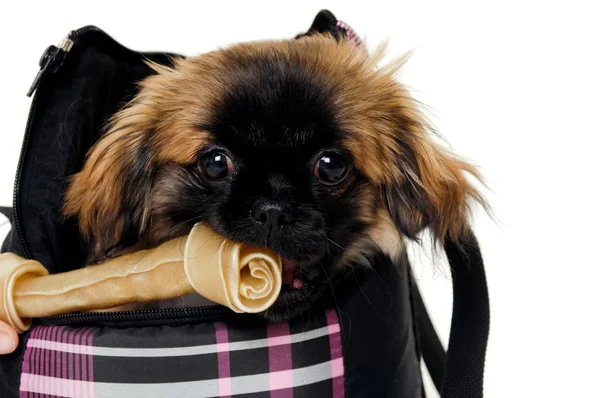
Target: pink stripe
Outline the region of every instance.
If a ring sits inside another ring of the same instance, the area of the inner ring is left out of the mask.
[[[79,381],[83,380],[83,356],[80,354],[74,354],[75,366],[75,380]],[[83,342],[83,336],[87,330],[86,328],[76,330],[75,340],[75,344],[81,345]],[[75,383],[75,393],[77,397],[83,397],[83,392],[81,383]]]
[[[41,375],[44,369],[45,351],[43,348],[43,344],[38,350],[38,368],[36,373],[37,375]],[[45,341],[48,330],[47,326],[43,326],[41,331],[40,338],[44,341]],[[36,386],[39,387],[41,382],[40,379],[37,379]]]
[[[28,366],[27,373],[26,373],[22,373],[21,377],[20,392],[20,397],[23,397],[23,392],[30,387],[32,382],[31,377],[27,376],[28,373],[33,372],[34,364],[33,359],[34,361],[33,355],[34,349],[26,345],[26,351],[25,355],[29,357]],[[37,334],[39,329],[37,327],[33,327],[28,340]]]
[[[55,387],[56,367],[56,358],[57,354],[56,347],[57,332],[59,331],[59,327],[55,326],[51,326],[51,334],[49,342],[50,358],[50,367],[49,371],[52,378],[49,385],[51,395],[57,395],[55,390],[56,386]]]
[[[218,354],[219,393],[220,397],[230,397],[232,393],[231,388],[230,358],[229,351],[228,333],[227,326],[223,323],[219,322],[215,322],[216,338]]]
[[[51,341],[51,347],[50,345],[52,351],[51,356],[51,376],[56,378],[58,374],[57,366],[59,365],[57,358],[59,354],[56,348],[56,343],[58,339],[58,333],[62,331],[62,327],[58,326],[52,327],[53,331]],[[56,380],[54,378],[51,385],[51,393],[54,395],[58,395],[56,390],[57,386]]]
[[[79,345],[65,342],[56,341],[54,342],[55,348],[54,346],[55,351],[72,353],[82,355],[87,355],[90,349],[86,344]],[[43,347],[47,342],[41,339],[31,339],[31,337],[28,341],[28,345],[31,347],[43,348]]]
[[[35,374],[39,374],[40,368],[40,358],[41,352],[40,348],[35,348],[33,352],[34,360],[33,359],[34,368],[34,372]],[[36,335],[36,338],[40,338],[43,334],[43,327],[39,326],[38,331]],[[32,389],[35,388],[35,380],[32,379]]]
[[[43,354],[44,352],[41,346],[37,348],[36,361],[36,370],[35,374],[40,375],[42,371],[43,367]],[[40,326],[40,329],[39,338],[43,340],[45,336],[46,330],[45,326]],[[39,380],[34,381],[34,388],[38,387],[39,385]]]
[[[68,371],[67,378],[72,381],[75,376],[74,357],[74,353],[68,353]],[[67,342],[74,345],[75,339],[76,329],[71,329],[67,338]],[[68,390],[71,397],[74,396],[75,386],[73,382],[68,383]]]
[[[57,390],[57,384],[56,379],[58,376],[58,370],[59,360],[58,360],[60,353],[56,350],[59,334],[62,330],[62,326],[53,326],[52,328],[53,330],[50,347],[51,351],[51,377],[55,378],[53,379],[50,387],[53,395],[58,395]]]
[[[49,350],[50,346],[50,340],[52,332],[52,328],[49,326],[45,326],[45,330],[43,350],[43,356],[44,360],[42,364],[41,363],[42,368],[40,374],[46,376],[50,376],[50,361],[51,351]]]
[[[81,380],[80,373],[80,365],[79,361],[80,355],[76,354],[75,353],[72,357],[73,362],[74,366],[74,376],[73,380]],[[74,344],[80,344],[80,330],[75,330],[73,338],[74,338]],[[74,383],[75,389],[75,394],[79,395],[81,394],[80,389],[76,388],[79,384]]]
[[[333,310],[327,310],[326,315],[328,326],[331,362],[332,383],[333,397],[336,398],[343,398],[345,395],[344,380],[344,371],[343,356],[339,321],[336,312]]]
[[[278,397],[285,397],[294,395],[280,394],[273,394],[276,392],[283,392],[287,389],[293,389],[293,380],[292,369],[283,371],[275,372],[270,372],[270,381],[271,397],[277,396]]]
[[[52,330],[52,326],[46,326],[47,333],[46,334],[46,338],[44,341],[44,356],[45,360],[44,364],[44,368],[42,372],[45,376],[52,377],[52,351],[50,348],[52,345],[52,332],[55,330]]]
[[[54,332],[55,332],[55,328],[51,326],[48,326],[48,335],[45,341],[46,359],[46,366],[44,370],[44,374],[50,378],[54,377],[53,376],[53,355],[54,353],[52,349],[53,344],[52,340]],[[52,388],[51,383],[51,379],[48,379],[46,386],[47,391],[50,392]]]
[[[41,345],[38,349],[38,368],[36,373],[37,375],[41,375],[44,370],[44,356],[45,354],[44,345]],[[45,341],[48,330],[48,327],[44,326],[43,326],[40,334],[40,338],[44,343]],[[35,384],[39,387],[40,383],[42,382],[38,378]],[[36,395],[39,397],[39,393]]]
[[[39,374],[41,367],[41,349],[38,347],[36,347],[33,353],[34,355],[34,372],[35,374]],[[43,327],[39,326],[35,337],[40,339],[43,335],[43,331],[44,331]],[[33,389],[36,385],[36,380],[32,378],[31,384]],[[37,394],[33,394],[34,398]]]
[[[66,328],[63,326],[58,326],[54,328],[56,329],[56,333],[54,336],[54,341],[53,345],[54,353],[54,377],[60,378],[60,367],[62,366],[62,362],[60,360],[61,352],[57,351],[54,347],[58,344],[61,335]],[[54,384],[54,390],[55,394],[61,396],[58,392],[58,384],[56,381]]]
[[[87,381],[87,359],[85,355],[85,351],[83,348],[82,353],[78,354],[78,356],[80,363],[80,378],[77,380],[83,381]],[[80,331],[80,344],[83,346],[86,340],[86,335],[90,329],[85,328]],[[83,383],[79,383],[80,388],[79,393],[79,397],[83,398],[87,398],[87,392]]]
[[[291,342],[291,338],[289,334],[285,336],[268,337],[268,346],[273,347],[279,345],[283,345],[290,344]]]
[[[61,379],[68,379],[67,359],[67,355],[64,351],[59,354],[60,356],[60,375]],[[70,329],[69,327],[64,327],[63,332],[60,337],[60,342],[62,343],[66,342]],[[64,396],[68,394],[68,392],[61,388],[58,393]]]
[[[28,392],[28,396],[46,396],[50,397],[52,393],[50,390],[50,386],[54,383],[60,386],[60,388],[64,391],[68,390],[72,385],[78,390],[85,390],[89,389],[89,384],[93,383],[91,382],[75,380],[68,380],[56,378],[52,378],[47,376],[35,375],[27,375],[35,380],[36,387],[31,389],[27,389]],[[78,394],[76,397],[80,397]]]
[[[285,323],[269,324],[267,327],[267,334],[269,365],[271,398],[289,398],[293,397],[292,355],[291,350],[291,340],[289,324]]]
[[[338,358],[331,361],[332,373],[332,378],[342,378],[343,380],[344,371],[343,358]]]
[[[293,387],[289,388],[288,388],[272,391],[271,390],[270,397],[273,398],[284,398],[293,397]]]
[[[23,380],[26,379],[31,379],[31,378],[28,374],[24,373],[21,376],[21,386],[19,392],[19,398],[28,398],[29,396],[28,387],[23,387]]]
[[[84,368],[82,376],[84,381],[91,381],[92,376],[90,372],[92,371],[89,366],[89,362],[90,356],[87,351],[91,351],[88,344],[90,337],[94,330],[93,328],[89,328],[86,332],[82,338],[82,343],[85,345],[84,350],[82,357],[82,361]],[[89,384],[83,384],[84,389],[83,394],[84,398],[90,398],[89,394],[90,390],[89,388]]]
[[[97,329],[91,329],[90,333],[88,336],[87,342],[88,364],[88,381],[93,382],[89,384],[89,397],[94,398],[94,387],[93,380],[94,382],[93,363],[93,338]]]
[[[57,377],[61,379],[65,378],[65,352],[57,352]],[[62,326],[57,340],[57,344],[64,342],[64,337],[68,331],[68,327]],[[57,395],[63,396],[67,393],[61,388],[63,383],[57,383]]]
[[[82,372],[81,381],[89,381],[88,357],[85,348],[83,352],[80,356],[81,360]],[[87,328],[82,334],[81,341],[82,345],[86,345],[89,334],[91,334],[92,330],[91,328]],[[82,382],[82,398],[89,398],[89,392],[86,384]]]
[[[277,323],[275,324],[269,324],[267,328],[267,332],[268,338],[281,337],[287,336],[288,338],[290,335],[289,324],[285,323]]]
[[[227,377],[223,378],[219,378],[219,397],[231,397],[231,378]]]
[[[42,340],[43,338],[43,343],[41,349],[42,349],[41,353],[40,372],[39,374],[45,376],[49,376],[48,372],[49,362],[49,354],[48,347],[49,345],[48,340],[50,337],[51,330],[49,326],[44,326],[44,330]]]
[[[25,351],[22,364],[22,372],[27,373],[29,373],[31,368],[31,362],[30,364],[31,356],[31,350],[28,345],[25,350]],[[37,328],[35,328],[30,332],[28,340],[36,333]]]
[[[45,376],[50,376],[50,360],[51,352],[49,351],[50,345],[50,339],[52,332],[52,328],[46,325],[45,330],[43,350],[43,356],[44,360],[43,367],[41,374]]]
[[[44,367],[40,375],[51,377],[51,355],[52,353],[50,349],[51,345],[51,338],[53,330],[51,326],[45,326],[46,331],[46,335],[45,335],[43,348],[45,361],[42,365]],[[44,379],[40,382],[44,384],[45,391],[49,391],[49,379]],[[44,397],[47,393],[43,395]]]
[[[26,347],[23,361],[21,378],[20,385],[20,397],[27,397],[26,389],[27,391],[31,385],[32,379],[29,375],[33,368],[33,354],[34,348],[27,346]],[[30,333],[28,340],[35,336],[38,332],[40,328],[34,327]]]

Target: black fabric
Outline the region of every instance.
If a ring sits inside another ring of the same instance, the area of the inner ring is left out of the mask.
[[[447,240],[445,244],[445,250],[452,270],[453,286],[453,311],[445,374],[441,398],[462,398],[467,397],[478,398],[483,396],[483,385],[485,356],[489,331],[489,301],[485,271],[478,243],[471,231],[465,238],[458,242]]]
[[[295,37],[298,38],[305,36],[310,36],[316,34],[330,34],[339,40],[340,39],[346,36],[346,31],[337,27],[337,18],[328,10],[321,10],[314,19],[312,24],[307,32],[300,34]]]
[[[453,308],[451,332],[447,354],[443,347],[432,323],[417,285],[413,283],[412,294],[415,311],[414,317],[417,325],[418,349],[422,355],[435,387],[441,394],[441,398],[466,397],[478,398],[483,396],[483,386],[486,350],[489,331],[489,301],[484,266],[477,240],[470,230],[463,239],[457,242],[446,240],[444,248],[452,270],[453,286]]]
[[[354,271],[347,287],[351,291],[340,291],[337,298],[348,297],[347,301],[337,303],[340,307],[338,315],[342,331],[342,343],[344,354],[345,381],[347,397],[389,397],[418,398],[422,396],[422,383],[419,358],[415,348],[416,344],[411,313],[409,270],[408,258],[404,256],[399,264],[394,265],[388,257],[382,255],[376,260],[373,269]]]
[[[143,54],[128,50],[94,27],[86,27],[73,37],[75,43],[62,66],[55,74],[45,76],[35,94],[26,131],[16,183],[15,212],[14,217],[20,222],[24,246],[20,244],[14,230],[3,246],[3,251],[11,251],[40,261],[52,273],[67,271],[82,266],[85,250],[73,221],[61,219],[60,208],[68,177],[80,169],[87,151],[99,137],[107,120],[121,105],[135,94],[138,82],[152,72],[144,63],[144,57],[162,63],[170,63],[168,54]]]
[[[19,344],[17,348],[13,353],[0,356],[0,397],[5,398],[13,397],[18,397],[22,367],[22,363],[27,341],[31,332],[29,331],[20,335],[19,336]]]

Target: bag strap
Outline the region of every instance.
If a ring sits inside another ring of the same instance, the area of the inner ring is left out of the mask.
[[[453,285],[453,308],[450,337],[447,354],[444,350],[428,314],[418,289],[415,284],[414,298],[418,336],[424,361],[436,388],[441,394],[441,398],[483,398],[483,384],[485,359],[489,330],[489,321],[490,317],[488,292],[483,261],[477,240],[471,230],[458,243],[447,239],[444,247],[451,269]]]

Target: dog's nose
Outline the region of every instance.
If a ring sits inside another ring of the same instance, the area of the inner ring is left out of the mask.
[[[251,213],[253,219],[263,227],[268,227],[270,230],[275,231],[285,225],[293,223],[295,219],[294,211],[291,205],[282,202],[258,200],[254,202]]]

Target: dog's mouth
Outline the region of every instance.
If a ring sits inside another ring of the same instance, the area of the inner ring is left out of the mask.
[[[304,281],[302,277],[298,271],[298,263],[288,259],[282,258],[282,281],[283,285],[289,288],[299,289],[303,287]]]
[[[316,261],[304,262],[295,261],[282,257],[282,287],[278,298],[275,303],[263,314],[272,321],[281,321],[286,319],[290,319],[310,309],[316,302],[322,294],[323,287],[327,280],[327,274],[323,265],[324,258]]]
[[[282,288],[281,293],[283,294],[287,292],[292,293],[297,292],[301,292],[305,294],[309,293],[313,288],[315,283],[321,274],[319,265],[316,261],[310,262],[301,262],[292,260],[282,257]]]

